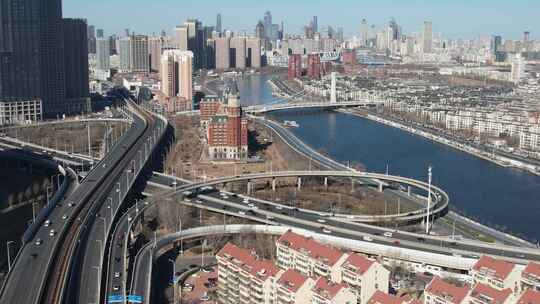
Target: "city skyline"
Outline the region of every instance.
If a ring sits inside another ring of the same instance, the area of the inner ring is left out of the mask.
[[[254,7],[254,5],[244,0],[239,0],[224,7],[199,3],[180,3],[168,0],[150,4],[138,0],[130,1],[129,14],[119,15],[115,13],[126,8],[125,0],[120,0],[113,3],[107,3],[109,9],[103,10],[104,0],[85,2],[79,0],[64,2],[64,14],[67,16],[88,18],[89,24],[96,24],[96,28],[103,28],[107,34],[122,34],[127,27],[137,33],[158,33],[164,28],[169,34],[175,26],[181,24],[189,18],[199,18],[204,24],[215,25],[218,12],[222,15],[223,29],[253,32],[257,23],[267,10],[271,11],[275,22],[285,21],[286,33],[301,33],[302,29],[314,16],[318,16],[319,29],[326,25],[343,26],[347,37],[358,36],[362,19],[366,18],[369,25],[375,25],[378,31],[394,17],[406,32],[420,32],[424,21],[433,21],[433,33],[440,33],[449,38],[474,38],[485,35],[500,34],[506,39],[520,39],[524,30],[531,31],[534,40],[539,27],[534,27],[534,12],[540,10],[540,3],[527,0],[514,1],[511,5],[501,1],[477,1],[471,4],[464,0],[429,3],[424,0],[414,0],[404,3],[391,0],[385,0],[374,3],[356,3],[350,0],[339,0],[334,7],[350,7],[346,13],[330,13],[326,4],[319,1],[307,1],[303,0],[292,2],[277,0],[267,5]],[[154,11],[161,13],[159,18],[148,18],[148,12]],[[145,24],[137,24],[136,20],[145,20]],[[293,10],[295,18],[291,21],[290,14]],[[248,18],[238,18],[239,15],[251,16]],[[458,15],[460,22],[456,22]]]

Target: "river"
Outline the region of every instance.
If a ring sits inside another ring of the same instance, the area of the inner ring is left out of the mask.
[[[312,110],[278,111],[270,115],[277,120],[295,120],[301,127],[292,129],[293,133],[317,150],[325,150],[332,159],[345,163],[349,161],[362,163],[371,172],[385,172],[388,164],[390,174],[405,176],[421,180],[427,180],[427,169],[430,164],[433,168],[433,183],[443,188],[450,196],[452,206],[463,214],[501,230],[506,230],[532,241],[540,240],[540,177],[519,170],[504,168],[466,153],[403,131],[362,118],[336,112]],[[263,75],[253,75],[243,79],[239,85],[242,103],[248,105],[266,103],[272,101],[271,88],[266,82],[269,76]]]

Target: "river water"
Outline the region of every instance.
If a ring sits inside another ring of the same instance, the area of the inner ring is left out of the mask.
[[[293,133],[317,150],[324,150],[331,158],[344,163],[349,161],[362,163],[369,172],[385,172],[388,165],[389,173],[427,181],[427,169],[430,164],[433,168],[433,183],[443,188],[450,196],[452,206],[461,213],[501,230],[505,230],[533,241],[540,240],[540,177],[519,170],[504,168],[479,158],[444,145],[433,142],[412,134],[358,117],[336,112],[313,110],[276,111],[270,115],[277,120],[295,120],[301,127],[292,129]],[[271,88],[266,81],[269,77],[265,75],[252,75],[239,82],[242,104],[249,105],[267,103],[274,100],[271,94]]]

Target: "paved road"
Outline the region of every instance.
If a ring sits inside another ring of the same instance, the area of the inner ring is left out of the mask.
[[[23,247],[19,257],[11,272],[0,299],[0,303],[22,303],[37,303],[45,284],[44,284],[48,274],[47,269],[53,259],[53,254],[59,243],[60,236],[64,234],[75,219],[71,217],[79,206],[70,206],[69,202],[79,202],[89,195],[97,185],[98,181],[103,179],[109,172],[109,170],[100,166],[90,172],[87,177],[77,189],[51,212],[49,219],[52,224],[48,227],[42,227],[36,234],[33,240]],[[139,130],[136,126],[130,130],[115,148],[115,151],[122,151],[124,145],[135,139]],[[104,163],[114,163],[118,159],[119,153],[113,153],[105,157]],[[57,232],[54,236],[49,236],[51,228]],[[35,244],[39,238],[43,242],[39,245]]]

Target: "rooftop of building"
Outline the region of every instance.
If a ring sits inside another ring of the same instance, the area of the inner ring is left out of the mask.
[[[488,256],[482,256],[475,264],[473,267],[474,270],[486,273],[495,277],[503,280],[507,278],[514,268],[515,264]]]
[[[332,282],[327,279],[323,277],[320,277],[316,282],[314,288],[313,287],[313,292],[325,298],[330,300],[334,298],[341,290],[347,288],[346,284]]]
[[[340,258],[344,253],[338,249],[334,247],[327,245],[322,244],[316,241],[311,237],[306,237],[295,233],[290,230],[285,233],[279,238],[278,243],[288,246],[297,251],[306,253],[308,255],[312,258],[331,266],[335,265]]]
[[[536,277],[536,278],[540,279],[540,263],[530,262],[529,263],[523,271],[523,275],[524,274]]]
[[[398,297],[385,293],[381,291],[377,290],[368,301],[367,304],[409,304],[417,303],[408,297]]]
[[[294,269],[288,269],[283,273],[278,281],[278,284],[284,287],[288,290],[292,292],[295,292],[306,282],[307,278]]]
[[[231,243],[228,243],[218,252],[217,257],[224,258],[236,264],[245,271],[258,278],[263,280],[270,276],[276,276],[280,270],[272,261],[268,260],[260,260],[256,254],[255,251],[241,248]]]
[[[344,265],[348,265],[352,266],[356,269],[356,273],[359,274],[364,274],[375,262],[355,253],[351,253],[348,257]]]
[[[535,304],[540,303],[540,292],[529,289],[524,292],[519,299],[518,298],[517,304]]]
[[[460,287],[446,282],[435,276],[426,288],[426,292],[428,292],[433,295],[441,296],[447,299],[452,303],[457,304],[461,303],[465,298],[469,292],[469,288],[464,286],[465,287]]]
[[[490,299],[489,303],[502,303],[512,294],[512,290],[509,288],[501,290],[498,290],[487,285],[482,283],[477,283],[471,292],[470,296],[476,298],[486,298]]]

